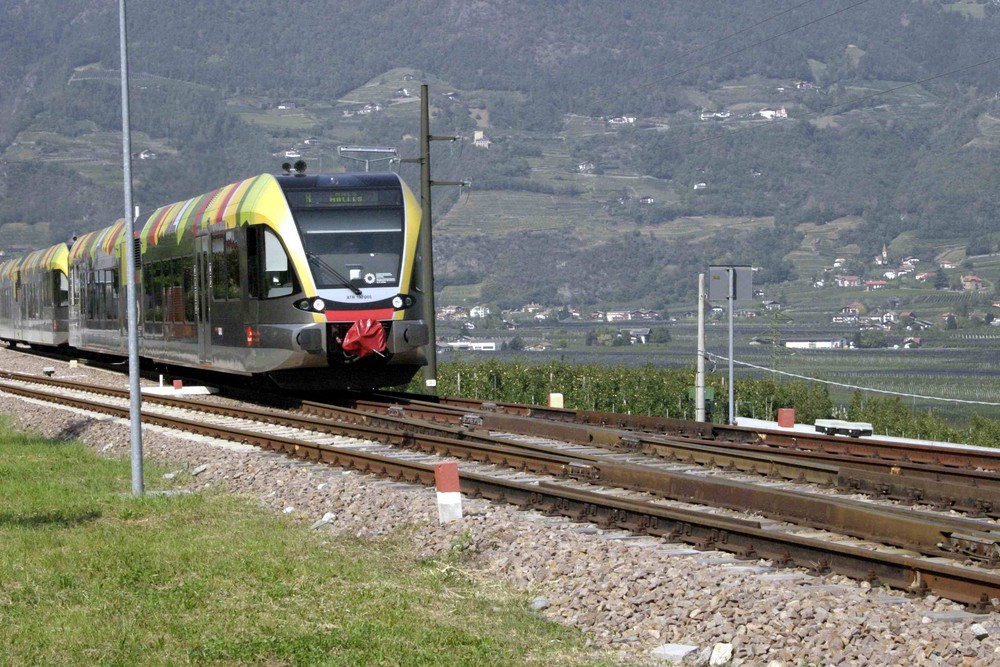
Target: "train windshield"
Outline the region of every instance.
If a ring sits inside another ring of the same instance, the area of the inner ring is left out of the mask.
[[[354,288],[398,286],[403,244],[403,217],[402,208],[308,208],[293,210],[318,288]]]

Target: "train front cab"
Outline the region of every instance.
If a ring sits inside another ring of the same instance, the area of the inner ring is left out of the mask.
[[[383,355],[359,361],[345,356],[336,341],[336,329],[344,323],[330,323],[325,307],[315,310],[318,296],[325,295],[324,304],[334,305],[341,294],[352,294],[353,289],[342,285],[333,290],[318,289],[291,210],[274,176],[263,175],[226,186],[216,191],[159,209],[150,216],[140,235],[142,251],[141,354],[154,360],[247,375],[265,375],[281,386],[298,389],[383,386],[407,382],[423,361],[418,325],[392,321],[413,310],[414,298],[407,295],[405,307],[393,308],[391,302],[400,295],[399,287],[369,290],[365,304],[384,292],[378,312],[363,305],[350,313],[351,322],[372,315],[385,315],[390,342]],[[409,285],[419,217],[409,232],[414,238],[405,250],[395,252],[405,266],[405,285]],[[410,193],[408,205],[419,208]]]
[[[322,330],[302,331],[296,337],[310,336],[326,353],[325,377],[334,379],[337,386],[364,388],[405,384],[426,362],[427,327],[421,318],[422,296],[417,289],[417,244],[421,226],[420,206],[412,192],[396,174],[365,174],[305,175],[284,176],[277,179],[287,201],[294,227],[281,232],[302,291],[293,300],[294,307],[311,315]],[[285,379],[279,372],[271,375],[276,382],[288,385],[322,383],[322,378],[315,373],[298,373]]]

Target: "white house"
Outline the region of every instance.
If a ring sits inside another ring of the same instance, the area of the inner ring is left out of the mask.
[[[473,144],[475,147],[489,149],[492,143],[490,139],[486,137],[483,131],[478,130],[474,132]]]
[[[454,342],[446,343],[446,346],[454,350],[483,351],[496,351],[497,347],[495,341],[489,340],[478,340],[465,339]]]
[[[796,341],[786,341],[784,344],[785,347],[791,349],[845,349],[848,345],[847,339],[841,338],[836,338],[838,339],[826,340]]]
[[[788,115],[786,110],[783,106],[776,109],[766,108],[759,111],[758,115],[763,118],[768,120],[787,119]]]

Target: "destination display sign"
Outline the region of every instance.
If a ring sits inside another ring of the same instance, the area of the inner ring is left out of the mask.
[[[398,198],[393,190],[364,189],[365,190],[329,190],[291,191],[285,193],[289,204],[293,208],[304,208],[357,207],[387,205],[398,203]]]

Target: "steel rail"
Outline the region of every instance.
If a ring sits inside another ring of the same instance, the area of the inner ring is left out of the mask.
[[[987,563],[1000,563],[1000,544],[992,526],[967,519],[934,515],[829,496],[815,496],[771,487],[617,462],[600,456],[575,454],[468,433],[459,429],[418,424],[415,431],[413,423],[397,417],[380,417],[345,408],[312,408],[336,419],[319,419],[252,408],[219,407],[175,399],[152,397],[155,402],[185,409],[318,432],[365,437],[376,441],[421,451],[642,492],[664,498],[741,511],[762,513],[771,518],[803,524],[910,549],[927,555],[960,558],[970,557]]]
[[[698,422],[669,418],[583,410],[577,410],[501,402],[487,402],[444,396],[437,404],[464,410],[476,410],[508,413],[566,423],[589,424],[634,431],[715,440],[722,442],[762,442],[777,448],[786,448],[808,452],[822,452],[848,458],[938,466],[949,468],[1000,471],[1000,451],[992,451],[984,448],[974,449],[958,446],[882,440],[873,437],[857,438],[774,429]]]
[[[712,432],[713,425],[672,420],[685,425],[694,425],[683,438],[629,430],[612,426],[549,420],[526,415],[535,409],[519,405],[515,415],[498,412],[494,403],[479,403],[478,410],[470,408],[471,401],[459,400],[460,407],[451,407],[411,400],[402,406],[373,401],[357,401],[356,406],[363,410],[386,410],[390,413],[428,419],[435,422],[462,423],[494,431],[509,431],[574,442],[622,449],[688,464],[737,470],[800,482],[804,481],[912,503],[927,503],[977,516],[1000,518],[1000,474],[991,470],[949,467],[895,459],[888,461],[869,458],[844,459],[836,453],[771,447],[759,439],[752,442],[720,441],[698,437]],[[653,418],[626,417],[648,421]]]
[[[586,519],[608,527],[618,527],[677,540],[703,548],[716,548],[746,558],[766,558],[783,565],[799,565],[818,572],[835,571],[849,576],[879,582],[914,593],[933,593],[979,608],[991,608],[1000,596],[1000,575],[974,568],[965,568],[905,553],[892,553],[764,528],[757,522],[661,506],[651,502],[618,498],[550,483],[528,484],[467,472],[459,479],[463,492],[580,519]],[[431,484],[435,473],[432,465],[266,433],[208,425],[198,421],[144,413],[142,421],[240,442],[250,443],[310,460],[326,462],[415,483]],[[126,408],[68,396],[38,396],[36,392],[22,387],[4,386],[3,391],[52,401],[123,418],[129,416]]]

